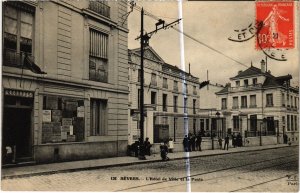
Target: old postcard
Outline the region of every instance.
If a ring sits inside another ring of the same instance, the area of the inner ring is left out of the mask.
[[[2,1],[2,36],[1,165],[1,191],[69,191],[146,192],[299,192],[299,186],[299,2],[290,0],[262,1],[130,0],[79,0],[27,1]]]

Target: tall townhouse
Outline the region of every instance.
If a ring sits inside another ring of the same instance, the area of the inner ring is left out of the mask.
[[[177,67],[164,62],[162,58],[154,51],[152,47],[146,46],[144,53],[144,98],[145,102],[144,105],[146,109],[145,116],[145,137],[149,137],[150,142],[158,143],[164,140],[171,138],[177,141],[181,141],[185,133],[185,129],[191,133],[195,133],[198,128],[199,121],[197,115],[199,104],[199,92],[197,91],[199,86],[199,79],[186,72],[182,71]],[[130,145],[140,137],[139,114],[140,78],[140,49],[134,49],[128,51],[129,59],[129,88],[130,92],[129,97],[129,129],[128,140]]]
[[[227,128],[229,132],[240,133],[245,137],[250,137],[273,136],[273,138],[269,137],[268,139],[270,143],[282,143],[283,135],[286,133],[290,141],[298,141],[298,122],[299,92],[297,88],[290,86],[291,75],[278,76],[278,77],[273,76],[270,71],[266,72],[265,61],[261,60],[261,69],[252,66],[244,71],[239,71],[238,74],[230,79],[230,83],[223,89],[217,93],[219,100],[218,104],[219,108],[226,119]]]
[[[126,154],[128,125],[127,117],[128,99],[128,80],[127,23],[122,16],[127,13],[127,1],[93,1],[83,0],[81,1],[11,1],[3,3],[3,28],[2,41],[3,55],[2,80],[2,112],[3,117],[2,134],[2,147],[13,151],[12,163],[29,162],[49,162],[119,156]]]

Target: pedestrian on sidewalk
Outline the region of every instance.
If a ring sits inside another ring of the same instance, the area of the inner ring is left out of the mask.
[[[145,153],[145,148],[144,143],[142,138],[139,138],[139,152],[138,159],[142,160],[146,160]]]
[[[164,143],[160,145],[161,157],[163,161],[168,161],[169,159],[169,157],[167,155],[169,151],[168,152],[168,148],[167,141],[164,142]]]
[[[173,153],[174,146],[174,142],[172,138],[169,138],[168,146],[170,154],[171,153]]]
[[[220,137],[218,138],[219,148],[222,149],[222,138]]]
[[[225,138],[224,149],[225,151],[226,147],[227,145],[227,149],[228,151],[229,141],[229,136],[227,135]]]
[[[191,138],[191,150],[194,151],[195,151],[196,142],[196,138],[194,134],[193,134]]]
[[[189,151],[189,140],[187,135],[186,134],[183,140],[184,151],[187,152]]]
[[[242,137],[240,133],[239,132],[236,138],[237,143],[237,147],[242,147]]]
[[[145,150],[145,154],[149,156],[151,155],[151,152],[150,151],[152,146],[150,142],[149,143],[149,138],[147,137],[144,143]]]
[[[201,148],[202,138],[200,132],[197,136],[196,141],[196,147],[198,151],[202,151]]]
[[[232,144],[235,149],[236,146],[236,137],[234,133],[232,136]]]

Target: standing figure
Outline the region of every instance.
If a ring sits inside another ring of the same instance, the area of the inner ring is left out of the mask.
[[[161,156],[162,160],[166,161],[170,159],[167,157],[168,151],[168,149],[167,142],[165,141],[164,143],[160,145]]]
[[[225,138],[224,149],[225,151],[226,147],[227,145],[227,149],[228,151],[229,141],[229,136],[227,135]]]
[[[222,138],[220,136],[218,139],[219,148],[222,149]]]
[[[147,137],[144,143],[145,150],[145,154],[150,156],[151,153],[150,150],[152,146],[150,142],[149,143],[149,138]]]
[[[234,133],[232,136],[232,144],[235,149],[236,146],[236,137]]]
[[[196,142],[196,138],[195,135],[192,135],[190,143],[191,147],[191,150],[194,151],[195,151]]]
[[[189,140],[187,135],[186,134],[183,140],[184,151],[187,152],[189,151]]]
[[[201,145],[202,139],[201,134],[198,134],[197,138],[196,139],[196,147],[198,151],[203,151],[201,149]]]

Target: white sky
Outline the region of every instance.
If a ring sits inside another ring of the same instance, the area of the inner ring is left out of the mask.
[[[250,66],[252,60],[253,65],[260,68],[260,60],[265,59],[265,55],[260,51],[255,50],[255,38],[243,43],[235,43],[227,39],[234,34],[234,29],[242,29],[248,26],[250,23],[255,21],[255,2],[223,2],[217,1],[213,2],[205,1],[197,1],[189,2],[185,1],[183,4],[183,20],[184,32],[220,51],[242,63]],[[185,51],[185,59],[186,69],[188,72],[188,63],[191,63],[191,73],[200,78],[200,82],[206,80],[206,72],[209,71],[209,79],[213,83],[217,83],[224,84],[229,81],[229,78],[235,76],[239,70],[245,70],[245,67],[223,56],[192,40],[184,37]],[[152,36],[150,40],[150,44],[162,58],[166,62],[180,67],[179,33],[171,28],[166,30],[162,30]],[[299,85],[299,48],[287,51],[287,59],[289,60],[284,62],[268,59],[268,68],[274,76],[279,76],[289,74],[293,76],[292,85]],[[177,1],[137,1],[137,4],[154,15],[170,23],[178,18],[178,5]],[[140,12],[135,10],[130,15],[128,19],[129,37],[129,49],[137,48],[140,46],[139,41],[134,39],[140,34]],[[152,31],[155,27],[156,20],[144,15],[144,27],[147,32]]]

